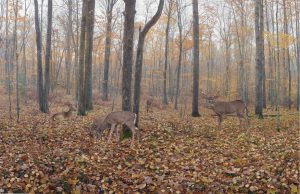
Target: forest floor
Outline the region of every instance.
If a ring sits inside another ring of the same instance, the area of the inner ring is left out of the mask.
[[[39,113],[36,104],[32,103],[22,107],[20,120],[18,124],[14,113],[13,120],[9,119],[7,103],[2,95],[0,122],[0,192],[55,193],[196,193],[293,193],[299,192],[299,116],[296,111],[282,111],[280,119],[280,132],[276,131],[276,117],[267,117],[263,120],[256,119],[251,110],[250,127],[250,133],[248,137],[243,129],[239,128],[238,119],[234,117],[225,118],[222,131],[217,130],[217,122],[215,117],[210,116],[211,112],[207,112],[204,116],[197,118],[186,117],[180,118],[179,113],[170,109],[162,110],[155,109],[149,113],[142,112],[140,120],[141,134],[140,148],[135,150],[129,149],[130,139],[123,140],[119,145],[115,142],[108,144],[103,140],[98,141],[89,137],[86,129],[91,125],[93,118],[107,114],[112,110],[110,106],[98,105],[85,117],[79,117],[74,114],[72,118],[59,122],[50,122],[50,116]],[[52,113],[63,108],[52,105]],[[275,114],[269,110],[266,114]]]

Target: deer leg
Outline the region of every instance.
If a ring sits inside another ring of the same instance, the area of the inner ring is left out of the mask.
[[[117,124],[113,124],[112,123],[111,128],[109,135],[107,143],[108,142],[110,142],[111,138],[112,135],[115,129],[116,125]]]
[[[249,117],[247,115],[243,118],[245,118],[245,120],[247,131],[249,128],[249,124],[250,126],[249,121]]]
[[[140,133],[139,128],[135,127],[135,129],[137,132],[137,141],[138,147],[140,147],[140,143],[139,145],[140,139]]]
[[[134,145],[135,134],[135,130],[131,130],[132,132],[132,138],[130,148],[132,149]]]
[[[222,128],[221,124],[223,120],[223,116],[222,115],[218,115],[218,126],[219,130],[222,130]]]
[[[245,116],[243,115],[245,114],[239,113],[238,114],[240,124],[240,128],[242,128],[242,118],[245,119],[246,122],[245,123],[247,129],[247,117]]]
[[[240,113],[238,116],[240,125],[240,129],[242,126],[242,119],[243,117]]]
[[[134,145],[134,140],[136,135],[136,131],[135,128],[136,128],[134,124],[132,123],[126,123],[126,126],[131,130],[132,134],[132,136],[130,148],[132,149]]]
[[[118,125],[117,128],[117,138],[118,144],[120,141],[120,135],[122,131],[122,125]]]

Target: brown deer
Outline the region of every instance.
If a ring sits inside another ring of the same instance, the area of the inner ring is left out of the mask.
[[[51,117],[52,121],[55,121],[57,119],[61,119],[68,118],[72,115],[72,111],[76,111],[76,110],[71,103],[67,103],[64,105],[68,106],[69,110],[65,112],[65,111],[60,112],[56,113]]]
[[[146,101],[146,111],[149,112],[150,108],[155,107],[159,109],[162,109],[162,107],[161,103],[156,100],[152,97],[148,97]]]
[[[225,115],[232,114],[236,113],[236,114],[239,119],[240,123],[240,128],[242,125],[242,119],[245,119],[246,123],[246,127],[248,131],[249,125],[248,110],[246,104],[241,100],[236,100],[227,102],[221,101],[216,101],[217,98],[219,98],[219,96],[218,94],[214,96],[207,96],[206,94],[202,93],[201,92],[201,97],[205,98],[206,100],[205,107],[214,111],[218,117],[218,127],[220,131],[222,128],[221,124],[223,120]]]
[[[107,123],[105,127],[105,122],[106,116],[102,116],[94,119],[92,124],[90,128],[89,129],[89,134],[91,137],[96,136],[97,139],[99,139],[106,128],[107,129],[111,129],[111,125]],[[120,141],[120,137],[121,127],[123,126],[119,125],[115,127],[117,127],[117,140]],[[105,129],[100,129],[100,127],[104,128]]]
[[[139,145],[139,129],[134,125],[136,125],[136,121],[137,115],[134,113],[127,111],[120,111],[118,112],[113,112],[109,114],[105,117],[101,117],[95,120],[92,126],[92,129],[96,129],[97,133],[97,139],[102,134],[105,129],[110,128],[110,134],[109,132],[108,142],[110,142],[111,137],[117,127],[117,133],[119,139],[119,133],[121,125],[125,125],[131,130],[132,134],[132,138],[130,147],[133,148],[135,136],[137,135],[137,140]]]

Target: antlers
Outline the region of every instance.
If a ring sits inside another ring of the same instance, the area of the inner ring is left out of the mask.
[[[200,97],[207,99],[210,98],[216,99],[220,97],[220,91],[219,91],[215,94],[217,95],[209,96],[202,92],[200,93]]]

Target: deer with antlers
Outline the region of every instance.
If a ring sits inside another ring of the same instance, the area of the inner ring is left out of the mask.
[[[201,97],[205,99],[206,99],[205,107],[214,111],[218,117],[218,127],[220,131],[222,128],[221,124],[224,118],[224,116],[231,114],[237,114],[235,115],[239,118],[240,124],[240,128],[242,125],[242,119],[245,119],[246,123],[246,127],[248,131],[249,125],[248,110],[246,104],[241,100],[236,100],[227,102],[223,101],[216,101],[217,98],[219,98],[219,92],[214,96],[209,96],[201,92]]]

